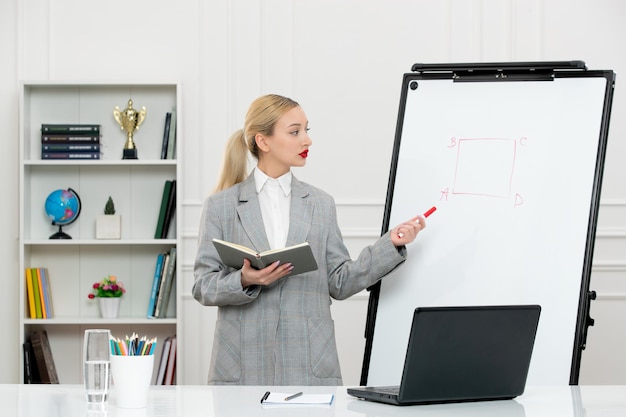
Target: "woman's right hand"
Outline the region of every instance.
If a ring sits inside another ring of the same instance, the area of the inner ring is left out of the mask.
[[[266,286],[290,274],[293,268],[292,263],[281,264],[277,261],[263,269],[259,270],[251,267],[249,260],[244,258],[244,264],[241,270],[241,282],[244,289],[252,285],[259,285]]]

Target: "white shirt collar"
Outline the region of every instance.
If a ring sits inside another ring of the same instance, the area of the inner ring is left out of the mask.
[[[276,180],[280,186],[285,196],[289,196],[291,192],[292,175],[291,171],[290,171],[278,178]],[[257,166],[254,172],[255,184],[257,193],[259,194],[269,179],[272,179],[268,176]]]

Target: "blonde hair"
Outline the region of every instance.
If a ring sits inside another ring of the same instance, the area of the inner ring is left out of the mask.
[[[271,137],[275,125],[279,118],[292,108],[300,105],[293,100],[279,95],[269,94],[258,98],[252,102],[245,118],[244,128],[238,130],[228,139],[224,153],[221,172],[215,191],[216,192],[226,189],[245,180],[248,174],[247,164],[248,152],[258,161],[259,153],[255,139],[256,133]]]

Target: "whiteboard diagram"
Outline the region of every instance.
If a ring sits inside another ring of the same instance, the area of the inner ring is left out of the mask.
[[[448,201],[450,194],[457,195],[475,195],[499,198],[510,198],[512,193],[513,179],[515,172],[515,163],[517,146],[526,146],[528,142],[527,138],[522,136],[521,140],[501,138],[460,138],[452,137],[449,147],[456,150],[457,154],[453,186],[442,189],[440,201]],[[514,193],[514,206],[523,204],[522,194]],[[484,155],[490,155],[489,161],[484,161]]]

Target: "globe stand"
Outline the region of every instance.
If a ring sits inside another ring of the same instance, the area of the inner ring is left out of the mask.
[[[60,224],[58,232],[55,233],[50,236],[49,239],[72,239],[72,237],[66,233],[62,231],[62,227]]]
[[[81,211],[82,204],[79,196],[71,187],[66,190],[61,189],[53,191],[46,199],[45,210],[51,221],[52,226],[58,226],[58,231],[50,236],[49,239],[72,239],[72,237],[63,231],[62,227],[70,224],[76,221]],[[77,201],[72,204],[72,195]]]

